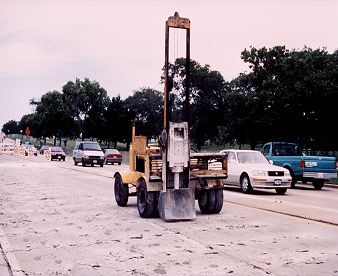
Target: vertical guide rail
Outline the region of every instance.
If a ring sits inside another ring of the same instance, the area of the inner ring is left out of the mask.
[[[181,18],[177,12],[175,12],[175,15],[169,17],[165,24],[165,74],[164,78],[165,82],[164,89],[164,128],[168,133],[169,122],[172,116],[171,111],[172,107],[170,106],[169,75],[169,28],[175,28],[186,29],[186,74],[185,87],[186,85],[185,94],[184,117],[183,119],[189,123],[190,109],[189,107],[190,95],[190,20],[187,18]]]
[[[169,32],[170,28],[177,28],[186,30],[186,65],[185,96],[184,111],[183,120],[189,123],[190,119],[190,20],[187,18],[181,18],[176,11],[174,15],[169,17],[165,24],[165,74],[164,79],[165,83],[164,88],[164,129],[168,135],[169,131],[169,122],[172,118],[172,107],[170,103],[169,78]],[[162,155],[162,165],[163,163],[162,171],[163,191],[166,191],[167,186],[168,174],[167,149],[165,149]]]

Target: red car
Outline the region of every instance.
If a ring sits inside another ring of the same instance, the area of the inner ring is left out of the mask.
[[[122,160],[122,156],[120,152],[116,149],[106,149],[104,150],[105,160],[105,164],[112,163],[110,164],[118,163],[116,164],[121,165]]]

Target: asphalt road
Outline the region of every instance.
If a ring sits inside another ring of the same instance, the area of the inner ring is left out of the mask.
[[[205,215],[201,214],[196,203],[197,217],[195,221],[167,223],[159,219],[143,219],[138,216],[135,197],[130,198],[127,207],[123,208],[117,206],[114,199],[113,182],[112,177],[115,171],[129,169],[126,165],[107,165],[102,168],[74,166],[70,160],[63,162],[45,160],[42,156],[34,157],[17,157],[0,155],[0,238],[1,246],[5,258],[0,258],[0,275],[7,275],[7,261],[14,266],[8,275],[183,275],[338,275],[338,190],[327,186],[317,192],[309,185],[300,185],[281,196],[272,191],[256,191],[250,195],[244,195],[237,189],[227,187],[224,191],[224,206],[219,215]]]

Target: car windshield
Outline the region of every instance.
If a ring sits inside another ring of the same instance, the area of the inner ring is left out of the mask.
[[[63,151],[61,147],[51,147],[51,151],[54,152],[62,152]]]
[[[260,163],[264,164],[269,163],[267,159],[259,152],[238,152],[237,154],[239,163]]]
[[[44,145],[40,148],[42,149],[46,149],[50,147],[46,145],[45,145]]]
[[[26,148],[34,148],[34,146],[32,145],[25,145]]]
[[[90,150],[97,151],[101,151],[101,150],[100,146],[96,143],[84,143],[83,146],[83,150]]]
[[[107,154],[119,154],[119,151],[115,149],[106,149],[105,152]]]

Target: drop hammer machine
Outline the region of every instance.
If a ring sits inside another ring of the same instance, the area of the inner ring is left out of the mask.
[[[159,217],[166,221],[191,220],[196,218],[195,199],[197,199],[199,207],[202,213],[211,214],[216,214],[220,212],[223,206],[223,181],[227,176],[227,156],[220,153],[190,153],[190,147],[188,123],[189,113],[190,67],[190,19],[179,17],[178,12],[167,19],[165,30],[165,70],[164,103],[164,128],[159,137],[159,147],[151,147],[147,145],[147,138],[143,136],[135,136],[135,125],[132,131],[132,141],[129,154],[130,170],[125,172],[117,172],[114,176],[115,180],[114,187],[116,201],[119,206],[126,206],[129,196],[137,196],[137,206],[140,216],[144,218]],[[186,30],[186,63],[185,122],[172,122],[172,117],[169,99],[170,98],[168,69],[169,65],[169,28],[178,28]]]

